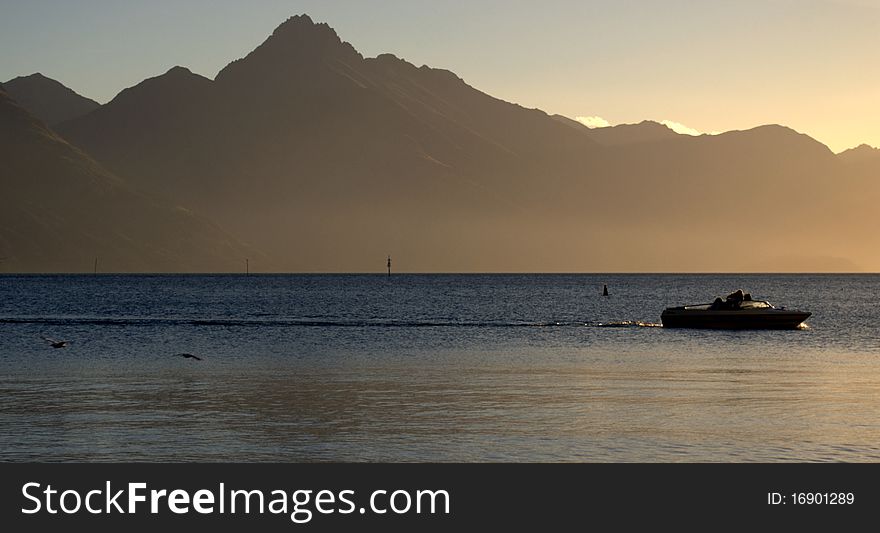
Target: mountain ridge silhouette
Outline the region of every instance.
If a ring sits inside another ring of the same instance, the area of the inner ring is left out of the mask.
[[[238,270],[243,258],[256,253],[237,241],[214,224],[180,207],[134,190],[123,180],[107,171],[88,156],[66,142],[15,102],[4,90],[0,88],[0,156],[4,193],[0,199],[0,256],[4,256],[3,271],[46,272],[92,272],[96,258],[101,272],[189,272]]]
[[[38,72],[27,76],[16,77],[0,85],[10,97],[17,101],[20,105],[40,120],[52,126],[84,115],[98,108],[100,104],[79,94],[57,81]]]
[[[819,258],[835,257],[869,269],[880,269],[880,258],[864,246],[877,215],[866,200],[879,188],[870,171],[856,172],[820,142],[783,126],[769,125],[717,135],[683,136],[656,122],[592,129],[482,93],[448,70],[414,65],[389,53],[366,59],[328,26],[301,15],[287,20],[254,50],[229,64],[212,81],[180,68],[142,82],[95,111],[59,125],[58,132],[138,188],[165,195],[222,224],[238,238],[278,255],[282,271],[371,271],[378,250],[411,259],[406,269],[417,271],[734,271],[758,268],[773,257],[816,258],[817,269],[835,262]],[[819,223],[835,212],[835,228]],[[845,193],[842,184],[860,194]]]

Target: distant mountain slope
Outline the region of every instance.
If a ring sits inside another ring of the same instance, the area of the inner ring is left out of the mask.
[[[38,119],[52,126],[65,121],[80,117],[98,108],[101,104],[82,96],[60,83],[39,73],[27,76],[15,78],[1,84],[7,93],[20,105]]]
[[[857,163],[855,164],[865,163],[880,162],[880,149],[872,147],[866,144],[859,145],[860,146],[846,150],[838,154],[838,158],[848,163]]]
[[[92,271],[97,256],[101,272],[124,271],[146,272],[167,271],[240,271],[245,257],[253,252],[201,217],[135,192],[126,184],[80,151],[62,140],[0,90],[0,183],[3,193],[0,197],[0,256],[5,258],[0,268],[7,272],[75,272]]]
[[[616,146],[650,142],[655,142],[674,139],[680,136],[666,125],[647,120],[637,124],[623,124],[610,127],[587,129],[589,136],[601,144],[607,146]]]
[[[837,154],[839,159],[851,165],[868,166],[874,166],[880,169],[880,148],[876,148],[863,144]]]
[[[457,244],[471,257],[521,213],[516,208],[523,197],[558,193],[550,184],[561,152],[588,153],[598,148],[592,140],[548,118],[545,113],[500,101],[476,90],[448,71],[417,67],[389,55],[366,60],[325,25],[314,24],[308,17],[295,17],[283,24],[256,50],[222,70],[213,82],[180,75],[180,68],[126,90],[96,112],[60,126],[63,135],[142,188],[160,191],[219,220],[262,248],[286,255],[291,269],[365,270],[376,250],[405,249],[429,265],[451,264],[449,250],[417,235],[456,235]],[[514,179],[525,172],[547,173],[547,184]],[[179,106],[181,95],[194,94],[190,105]]]
[[[872,147],[865,144],[859,146],[837,154],[837,158],[845,165],[848,175],[855,176],[858,181],[865,184],[863,189],[861,189],[861,198],[866,199],[870,198],[872,202],[876,202],[878,198],[869,196],[871,191],[880,185],[880,149]]]
[[[880,222],[865,199],[878,192],[878,181],[848,170],[846,164],[823,145],[786,127],[772,125],[718,135],[687,136],[653,122],[593,130],[486,95],[447,70],[416,66],[389,54],[366,59],[328,26],[299,15],[283,23],[255,50],[220,71],[213,82],[180,67],[126,90],[100,109],[58,126],[63,135],[140,188],[160,192],[222,223],[238,236],[280,257],[283,270],[366,271],[381,269],[386,253],[393,253],[402,269],[420,271],[747,270],[774,263],[772,257],[802,258],[803,270],[821,270],[842,260],[880,270],[880,253],[863,244],[872,237],[864,221]]]

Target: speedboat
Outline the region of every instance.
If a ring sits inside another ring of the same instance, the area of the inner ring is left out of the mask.
[[[812,314],[808,312],[775,307],[767,301],[752,300],[750,295],[739,290],[729,295],[725,301],[718,297],[712,304],[700,304],[666,308],[661,315],[662,327],[669,328],[741,329],[796,329]]]

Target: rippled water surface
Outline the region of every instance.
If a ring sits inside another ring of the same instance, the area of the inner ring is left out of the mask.
[[[880,314],[877,304],[880,276],[744,275],[420,275],[138,276],[0,276],[0,460],[381,461],[874,461],[880,459]],[[741,286],[758,299],[813,312],[806,329],[790,331],[687,331],[655,327],[665,306],[706,302]],[[67,348],[53,349],[42,337],[69,341]],[[200,355],[202,362],[173,356],[181,351]],[[602,284],[608,284],[612,296],[600,297]]]

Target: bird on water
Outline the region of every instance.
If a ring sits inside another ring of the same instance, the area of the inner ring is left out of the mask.
[[[180,357],[193,359],[198,361],[202,361],[202,358],[199,357],[193,354],[187,353],[179,353],[174,355]]]
[[[51,347],[56,349],[68,347],[68,341],[61,341],[45,337],[42,339],[47,342]]]

